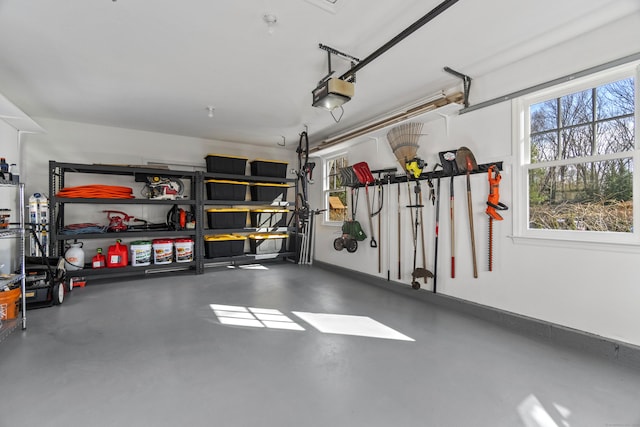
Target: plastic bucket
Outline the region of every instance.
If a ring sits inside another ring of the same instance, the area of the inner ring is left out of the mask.
[[[19,310],[19,301],[21,296],[21,292],[20,287],[9,291],[0,292],[0,320],[8,320],[17,318]]]
[[[147,266],[151,264],[152,250],[152,241],[135,241],[130,243],[130,257],[132,266]]]
[[[153,260],[154,264],[168,264],[172,262],[173,258],[173,241],[168,239],[156,239],[152,241],[153,255]]]
[[[193,261],[193,252],[194,240],[187,238],[180,238],[174,240],[175,252],[175,259],[177,263],[185,262],[189,262]]]

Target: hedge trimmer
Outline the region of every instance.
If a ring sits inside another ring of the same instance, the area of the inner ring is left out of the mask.
[[[493,271],[493,220],[502,221],[503,217],[496,211],[508,210],[507,206],[499,201],[499,185],[501,178],[497,165],[491,165],[488,169],[488,179],[490,188],[489,193],[486,212],[489,219],[489,229],[488,241],[489,245],[488,260],[488,267],[489,271]]]

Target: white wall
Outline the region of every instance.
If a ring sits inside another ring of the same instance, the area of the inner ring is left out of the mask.
[[[637,307],[640,296],[640,249],[566,244],[518,243],[511,240],[513,209],[504,213],[505,221],[494,223],[494,272],[487,272],[487,241],[488,221],[485,212],[488,187],[486,174],[472,176],[473,207],[480,278],[476,279],[472,276],[470,238],[467,216],[465,178],[455,178],[455,215],[457,276],[450,278],[450,226],[448,205],[449,179],[442,181],[440,216],[438,291],[444,294],[640,346],[640,311]],[[584,36],[562,42],[555,47],[483,76],[474,76],[471,98],[472,104],[496,97],[635,53],[640,39],[640,14],[636,13]],[[479,163],[505,162],[500,189],[501,201],[512,207],[512,177],[511,104],[506,102],[449,119],[448,132],[444,120],[427,124],[418,154],[432,166],[436,163],[438,152],[468,146]],[[397,185],[390,189],[390,217],[382,216],[382,272],[378,273],[377,251],[363,241],[354,255],[333,250],[332,242],[340,233],[337,227],[318,226],[316,258],[321,261],[386,278],[388,268],[395,283],[409,284],[411,280],[413,246],[407,202],[407,189],[403,184],[401,205],[402,217],[402,280],[397,281]],[[379,141],[369,139],[347,148],[350,164],[367,160],[371,169],[384,168],[397,163],[383,137]],[[434,225],[435,210],[430,204],[425,209],[425,230],[427,234],[427,268],[433,271]],[[369,234],[364,194],[361,189],[358,219]],[[321,186],[313,186],[315,204],[321,203]],[[387,220],[390,222],[391,241],[385,241]],[[425,201],[429,190],[423,181],[422,188]],[[391,255],[391,264],[387,265],[387,250]],[[424,288],[431,289],[432,280]]]

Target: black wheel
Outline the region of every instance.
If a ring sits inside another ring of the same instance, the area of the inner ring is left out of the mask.
[[[344,246],[344,241],[342,237],[338,238],[336,238],[333,243],[334,249],[338,251],[340,251],[344,249],[345,245]]]
[[[53,286],[52,293],[53,305],[60,305],[64,302],[65,290],[64,283],[58,282],[56,282]]]
[[[350,239],[346,239],[345,246],[347,250],[349,253],[353,253],[357,251],[358,245],[357,241],[354,239],[348,238]]]
[[[411,284],[413,289],[417,290],[421,287],[419,282],[417,281],[413,281]]]

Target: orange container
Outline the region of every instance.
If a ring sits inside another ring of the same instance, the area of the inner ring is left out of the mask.
[[[0,320],[8,320],[17,318],[19,310],[19,302],[21,295],[21,288],[17,288],[9,291],[0,292]]]

